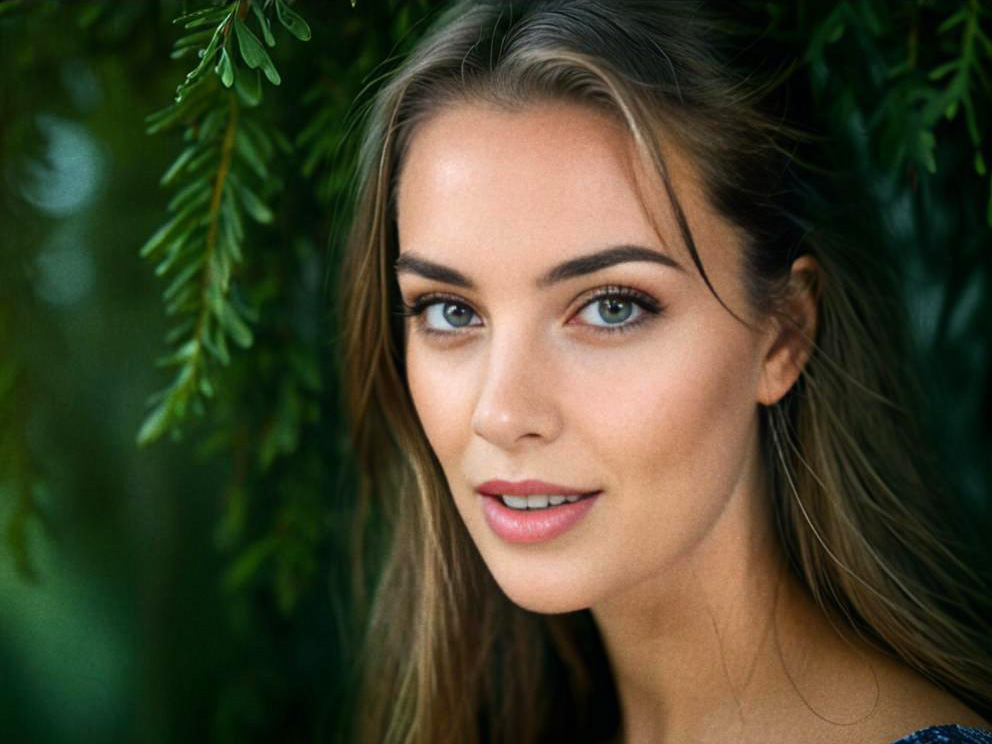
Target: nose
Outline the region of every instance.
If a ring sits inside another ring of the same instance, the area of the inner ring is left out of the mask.
[[[546,342],[538,338],[525,339],[523,334],[508,330],[499,337],[494,334],[489,350],[472,419],[472,428],[476,434],[504,450],[513,450],[528,443],[549,442],[558,437],[562,423],[555,393],[560,390],[561,381],[555,373],[551,350]]]

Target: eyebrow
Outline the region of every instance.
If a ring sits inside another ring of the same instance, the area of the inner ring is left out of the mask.
[[[667,255],[656,250],[636,245],[617,245],[570,259],[554,267],[536,280],[535,284],[538,289],[543,289],[560,282],[594,273],[612,266],[629,262],[653,262],[684,272],[683,267]],[[413,273],[425,278],[469,289],[476,290],[476,285],[468,276],[452,268],[425,259],[412,252],[407,252],[400,255],[395,263],[396,273]]]

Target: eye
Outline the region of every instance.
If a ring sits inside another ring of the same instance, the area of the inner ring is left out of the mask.
[[[629,287],[614,286],[599,289],[575,316],[583,319],[583,323],[602,333],[613,333],[629,331],[651,320],[662,312],[663,308],[656,300],[647,294]]]
[[[423,315],[424,321],[429,326],[444,328],[446,323],[449,327],[457,329],[469,327],[471,318],[475,313],[464,303],[447,300],[449,301],[435,302],[425,306]]]
[[[475,315],[474,311],[464,302],[455,298],[433,293],[416,298],[410,305],[405,303],[399,314],[405,317],[414,317],[416,324],[416,330],[429,334],[444,336],[458,335],[464,329],[478,326],[480,324],[470,324],[471,317]]]

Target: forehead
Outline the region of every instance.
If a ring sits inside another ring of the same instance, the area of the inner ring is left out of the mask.
[[[413,134],[398,185],[397,210],[400,251],[411,250],[460,268],[491,259],[519,265],[546,265],[558,258],[621,243],[639,244],[659,249],[690,269],[691,262],[660,181],[637,155],[632,138],[623,125],[600,112],[566,103],[539,104],[511,111],[484,104],[471,103],[452,106],[422,123]],[[736,257],[728,248],[735,244],[730,226],[717,218],[703,196],[690,160],[669,146],[665,154],[671,180],[691,226],[701,258],[712,280],[720,273],[735,274]]]

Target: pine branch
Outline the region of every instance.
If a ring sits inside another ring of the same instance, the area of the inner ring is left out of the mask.
[[[277,131],[271,135],[257,120],[262,97],[261,76],[277,86],[282,80],[265,48],[276,44],[269,18],[257,2],[238,0],[197,10],[175,19],[191,32],[176,41],[172,57],[184,57],[196,50],[199,61],[177,88],[175,103],[147,118],[149,134],[181,126],[186,147],[162,177],[162,185],[180,187],[168,205],[172,217],[141,248],[143,258],[161,257],[155,274],[172,277],[163,295],[168,315],[180,318],[165,339],[174,350],[159,362],[161,366],[177,368],[172,383],[150,400],[153,407],[138,433],[138,444],[149,444],[170,430],[175,436],[190,411],[203,415],[206,400],[215,396],[217,369],[230,363],[228,340],[247,350],[254,338],[249,324],[255,320],[255,312],[241,301],[232,275],[243,259],[245,238],[244,215],[263,225],[274,219],[268,203],[281,185],[270,173],[277,144],[285,141]],[[278,0],[273,4],[279,22],[298,39],[308,39],[311,31],[304,20]],[[265,44],[248,26],[252,18]]]

